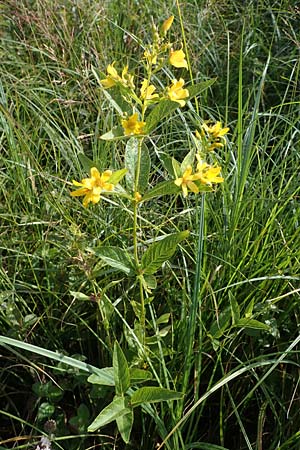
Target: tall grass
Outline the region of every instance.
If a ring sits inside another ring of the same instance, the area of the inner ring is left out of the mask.
[[[2,338],[1,363],[1,404],[0,445],[2,449],[35,447],[42,433],[52,435],[47,427],[56,424],[52,448],[75,449],[102,448],[151,449],[157,448],[182,449],[298,449],[300,440],[298,407],[299,385],[299,281],[300,277],[299,190],[300,141],[299,136],[299,12],[296,1],[259,1],[241,2],[190,1],[180,6],[194,82],[217,78],[211,88],[159,126],[152,138],[153,173],[162,181],[165,176],[164,163],[166,154],[182,159],[200,120],[220,120],[231,128],[227,145],[218,155],[225,180],[216,192],[197,199],[192,196],[167,203],[163,197],[142,209],[141,241],[146,245],[159,234],[190,228],[191,237],[162,269],[155,295],[155,306],[148,304],[147,323],[155,341],[146,363],[160,386],[184,392],[184,401],[157,404],[136,413],[131,442],[125,446],[113,424],[95,433],[87,433],[87,426],[112,397],[111,388],[87,384],[88,364],[98,368],[111,366],[114,340],[120,341],[129,360],[133,357],[129,334],[134,318],[129,304],[133,288],[102,265],[92,251],[101,242],[124,247],[133,226],[125,202],[120,205],[110,199],[88,210],[69,196],[71,181],[87,176],[79,158],[81,152],[104,168],[118,168],[123,159],[125,145],[105,142],[98,137],[114,125],[115,114],[95,78],[114,60],[135,66],[144,53],[138,42],[150,40],[150,25],[175,14],[174,32],[179,44],[183,38],[175,2],[120,2],[8,0],[0,3],[1,73],[0,90],[0,252],[0,323]],[[164,326],[167,336],[156,337]],[[60,354],[60,362],[46,350]]]

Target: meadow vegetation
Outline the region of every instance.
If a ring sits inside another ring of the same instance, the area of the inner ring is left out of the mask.
[[[46,449],[83,450],[92,449],[245,450],[296,450],[300,447],[299,384],[300,218],[299,187],[300,147],[300,12],[297,0],[219,0],[161,1],[31,0],[0,0],[0,334],[0,449]]]

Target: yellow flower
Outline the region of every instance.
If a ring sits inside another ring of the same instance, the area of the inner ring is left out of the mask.
[[[215,139],[223,137],[224,135],[228,133],[229,129],[228,127],[222,128],[221,122],[217,121],[215,125],[211,126],[206,126],[208,125],[204,123],[202,126],[203,130],[205,130],[211,137]]]
[[[185,54],[182,49],[180,50],[175,51],[171,49],[170,51],[169,62],[171,65],[177,68],[184,68],[188,69],[187,61],[185,59]]]
[[[144,51],[144,56],[150,66],[152,65],[156,65],[157,63],[157,51],[151,48]]]
[[[185,82],[181,77],[180,80],[176,80],[176,79],[172,80],[172,84],[171,86],[167,88],[167,89],[168,96],[171,101],[179,102],[180,106],[184,106],[186,102],[182,99],[188,98],[189,94],[188,90],[182,88]]]
[[[173,15],[171,16],[163,22],[161,29],[163,31],[164,35],[166,34],[171,27],[174,19],[174,16]]]
[[[81,188],[75,191],[71,192],[71,196],[77,197],[78,196],[84,196],[83,202],[83,206],[87,207],[90,202],[94,203],[94,204],[98,203],[100,199],[100,195],[103,190],[110,191],[114,190],[114,184],[108,182],[113,172],[109,170],[104,171],[102,175],[101,175],[96,167],[92,167],[90,171],[91,177],[89,178],[82,179],[81,183],[73,180],[73,184],[76,186],[81,186]]]
[[[213,167],[201,160],[201,156],[199,154],[195,154],[198,161],[197,167],[197,171],[195,174],[196,179],[200,181],[203,184],[211,186],[213,182],[214,183],[220,183],[224,181],[224,178],[219,176],[219,175],[221,171],[221,167]]]
[[[191,192],[196,193],[200,192],[198,186],[193,182],[199,178],[194,174],[192,174],[192,167],[190,166],[189,165],[183,174],[182,177],[177,178],[174,182],[177,186],[181,186],[183,193],[184,198],[188,195],[188,190],[193,191]]]
[[[153,93],[156,89],[154,85],[148,84],[149,83],[147,79],[144,79],[142,83],[140,91],[141,93],[141,99],[144,100],[151,100],[155,98],[157,98],[160,96],[156,93],[157,94],[153,94]]]
[[[119,84],[123,85],[125,87],[134,88],[133,75],[128,74],[128,66],[125,66],[122,71],[122,75],[120,76],[119,76],[117,71],[114,67],[115,62],[111,63],[113,64],[108,65],[107,70],[107,78],[101,80],[101,84],[106,88],[110,88]]]
[[[121,122],[124,132],[125,135],[136,135],[143,134],[144,130],[144,127],[146,123],[141,121],[138,121],[138,113],[135,113],[132,115],[127,119],[123,119]]]

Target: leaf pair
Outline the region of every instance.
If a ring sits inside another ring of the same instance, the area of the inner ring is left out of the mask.
[[[113,356],[113,367],[109,367],[101,369],[95,374],[91,375],[88,379],[89,382],[96,384],[115,386],[116,395],[111,403],[102,410],[88,428],[88,431],[93,432],[115,420],[123,440],[127,443],[129,442],[134,418],[133,411],[134,408],[143,404],[173,400],[182,398],[183,394],[175,391],[153,386],[143,387],[135,390],[131,388],[137,383],[143,382],[151,379],[151,372],[141,369],[129,368],[126,358],[118,342],[115,342]]]

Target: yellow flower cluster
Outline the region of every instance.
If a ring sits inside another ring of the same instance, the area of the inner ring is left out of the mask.
[[[222,125],[220,121],[217,121],[214,125],[208,126],[205,122],[202,126],[201,132],[197,131],[195,132],[196,138],[203,141],[207,150],[212,151],[218,148],[222,148],[226,142],[224,136],[228,133],[229,129],[228,127],[222,128]]]
[[[220,183],[224,181],[224,178],[219,175],[221,171],[221,166],[214,167],[208,164],[201,159],[200,155],[196,154],[196,157],[198,161],[196,171],[197,172],[193,173],[193,169],[191,165],[188,166],[182,175],[182,176],[177,178],[174,182],[177,186],[182,188],[184,198],[188,196],[188,191],[195,193],[199,193],[201,189],[201,185],[211,186],[216,183]]]
[[[144,133],[144,128],[146,124],[145,122],[141,121],[138,120],[138,113],[135,113],[132,115],[127,119],[122,119],[121,122],[122,126],[124,130],[124,134],[127,136],[134,135],[140,135]]]
[[[121,76],[119,76],[117,71],[114,67],[115,62],[111,63],[113,64],[108,65],[107,70],[107,77],[104,79],[100,80],[103,87],[108,88],[106,89],[113,87],[117,85],[120,85],[126,88],[129,88],[134,89],[135,87],[133,79],[134,79],[133,75],[129,74],[128,71],[128,65],[123,68]]]
[[[91,178],[82,179],[81,183],[73,180],[73,185],[81,187],[75,191],[71,192],[71,196],[75,197],[80,196],[84,196],[83,202],[83,206],[87,207],[90,202],[97,204],[100,200],[100,196],[102,191],[113,191],[115,187],[113,183],[109,183],[109,179],[110,179],[112,175],[112,171],[106,170],[101,175],[96,167],[92,167],[90,171]]]
[[[174,20],[174,16],[170,16],[163,23],[159,31],[154,25],[153,42],[147,46],[144,52],[144,56],[146,60],[146,76],[141,82],[139,94],[135,92],[134,76],[128,72],[128,66],[124,66],[120,75],[115,67],[115,62],[107,66],[107,72],[106,77],[100,80],[102,87],[108,89],[116,86],[120,88],[124,99],[128,102],[133,110],[133,114],[128,117],[121,119],[121,124],[123,128],[125,136],[138,135],[143,135],[146,129],[144,119],[146,110],[151,104],[159,102],[166,99],[176,102],[182,107],[186,105],[186,100],[189,96],[189,90],[183,87],[185,83],[183,78],[172,80],[170,85],[166,87],[165,91],[161,93],[156,92],[156,88],[151,81],[152,75],[163,67],[167,63],[176,68],[182,68],[187,69],[188,65],[185,54],[182,48],[178,50],[174,50],[171,43],[167,40],[167,34],[172,25]],[[140,115],[141,121],[137,120]],[[135,112],[139,109],[140,113]]]

